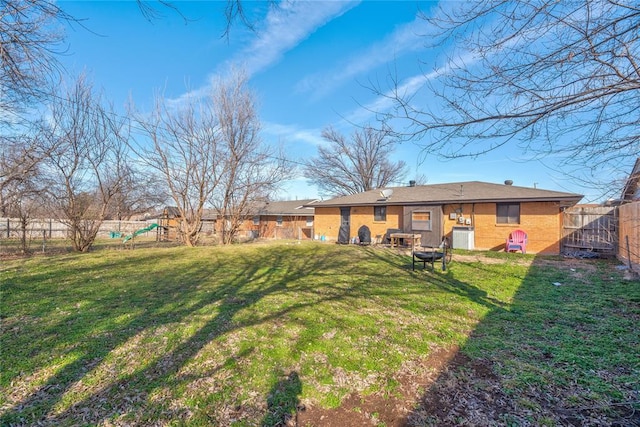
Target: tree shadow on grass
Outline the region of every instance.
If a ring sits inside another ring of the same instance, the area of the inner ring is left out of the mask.
[[[289,250],[271,246],[265,253],[252,250],[219,256],[225,258],[222,264],[211,258],[190,263],[183,269],[176,268],[173,252],[161,252],[118,261],[116,266],[128,275],[120,292],[106,291],[98,284],[92,297],[91,290],[80,286],[74,299],[73,283],[61,287],[62,299],[56,299],[55,291],[42,302],[38,316],[44,318],[57,310],[59,304],[76,301],[83,306],[75,312],[70,312],[43,328],[36,321],[31,325],[16,325],[16,333],[11,336],[3,334],[3,341],[13,347],[24,346],[30,355],[41,360],[43,366],[49,364],[49,354],[59,356],[59,349],[64,348],[71,361],[62,365],[40,385],[5,403],[0,421],[2,425],[39,423],[50,425],[67,425],[81,423],[94,423],[119,417],[132,411],[136,413],[132,424],[154,423],[188,416],[152,402],[149,397],[163,385],[181,387],[193,379],[176,375],[209,343],[225,333],[285,315],[288,311],[301,308],[306,302],[274,311],[269,315],[237,322],[233,317],[241,310],[245,310],[267,296],[286,291],[289,283],[315,271],[321,275],[327,264],[336,265],[346,261],[329,259],[310,248],[303,259],[292,258]],[[150,358],[149,364],[141,363],[129,373],[127,369],[118,369],[97,388],[82,384],[83,380],[100,365],[110,364],[109,357],[115,351],[133,345],[161,328],[169,328],[210,309],[217,309],[217,314],[200,326],[190,337],[167,352]],[[100,276],[107,283],[120,272],[113,270],[111,260],[64,273],[51,280],[72,281],[87,274]],[[10,293],[24,293],[25,301],[35,297],[24,290],[33,282],[24,277],[13,280],[5,289]],[[343,297],[346,290],[334,289],[307,304]],[[140,265],[166,262],[168,268],[132,273]],[[245,348],[228,358],[221,366],[248,355],[253,350]],[[10,381],[20,382],[24,376],[37,375],[36,371],[20,373]],[[74,403],[67,403],[70,393],[77,393]],[[37,275],[31,280],[49,280],[46,275]],[[223,282],[211,281],[217,276],[224,277]],[[103,319],[120,319],[115,324]],[[93,391],[83,392],[87,387]]]
[[[507,307],[489,312],[475,328],[464,345],[433,383],[427,385],[427,390],[406,419],[406,426],[499,425],[546,425],[581,426],[587,425],[640,426],[640,405],[637,400],[639,366],[637,362],[637,351],[640,345],[633,326],[640,311],[638,304],[638,288],[624,285],[618,272],[605,262],[554,260],[542,257],[534,261]],[[491,267],[475,266],[491,273]],[[452,282],[438,286],[462,286]]]
[[[46,292],[41,304],[36,306],[39,319],[54,318],[43,326],[36,323],[21,326],[19,316],[10,317],[21,336],[2,335],[15,347],[23,346],[39,363],[3,383],[20,382],[39,368],[51,366],[50,357],[70,357],[43,382],[2,408],[0,424],[76,425],[101,423],[147,425],[177,422],[206,425],[228,425],[235,420],[274,425],[291,422],[290,416],[297,413],[302,385],[300,362],[294,358],[293,366],[274,367],[268,362],[262,365],[270,371],[276,369],[270,393],[263,391],[265,400],[241,394],[255,391],[233,390],[234,380],[225,385],[227,368],[238,366],[239,375],[248,359],[258,358],[271,342],[247,339],[202,360],[197,357],[220,338],[265,323],[274,325],[266,334],[289,322],[295,330],[286,350],[299,356],[310,342],[324,340],[341,331],[346,317],[326,306],[319,313],[332,326],[313,328],[321,319],[300,317],[317,305],[338,301],[356,311],[362,304],[371,326],[355,325],[375,337],[387,315],[423,316],[425,310],[433,310],[434,315],[420,318],[437,320],[446,316],[451,323],[467,315],[466,301],[472,301],[477,312],[488,312],[458,356],[473,352],[489,355],[490,346],[499,341],[508,359],[544,358],[546,353],[532,353],[532,339],[515,336],[512,330],[530,325],[520,322],[525,315],[546,328],[557,326],[556,317],[545,315],[549,289],[539,287],[539,282],[565,281],[563,276],[528,273],[512,303],[496,296],[495,290],[478,284],[471,277],[497,275],[491,267],[477,262],[460,276],[455,261],[448,272],[411,271],[410,256],[348,247],[333,249],[302,245],[293,252],[289,246],[262,247],[183,250],[157,250],[131,255],[131,259],[118,257],[93,260],[91,264],[65,272],[65,261],[52,268],[64,272],[53,276],[45,272],[12,276],[6,289],[13,295],[9,299],[18,306]],[[160,342],[156,354],[122,367],[115,362],[137,356],[136,347],[157,334],[170,340],[171,329],[192,325],[194,330],[171,345]],[[496,376],[495,365],[485,363],[489,358],[474,358],[471,365],[461,365],[466,359],[454,359],[454,366],[462,366],[463,373],[472,368],[486,373],[488,382]],[[440,297],[432,308],[416,300],[433,290]],[[111,375],[92,385],[99,369],[111,368]],[[413,421],[430,415],[416,408]],[[374,304],[383,305],[385,310],[369,312]],[[438,338],[451,340],[440,326]],[[190,260],[182,260],[194,252],[203,255]],[[517,352],[511,344],[521,343],[523,347]],[[299,297],[288,301],[284,297],[295,294]],[[541,293],[523,292],[530,287]],[[63,317],[57,314],[60,309],[68,311]],[[192,368],[203,360],[205,367]],[[189,394],[193,386],[197,395]],[[105,282],[115,289],[106,289]],[[460,325],[465,332],[469,325]],[[575,320],[567,323],[577,327]]]
[[[436,263],[435,271],[431,271],[429,267],[413,270],[411,255],[397,251],[394,251],[386,248],[364,247],[364,250],[372,257],[387,265],[391,271],[405,271],[411,275],[415,280],[423,280],[426,286],[434,286],[448,293],[456,295],[482,305],[490,309],[503,309],[509,306],[497,298],[490,296],[486,290],[462,280],[457,279],[451,271],[452,265],[450,264],[448,270],[442,272]],[[478,264],[475,268],[480,269],[485,268]]]
[[[299,396],[302,392],[302,383],[297,372],[293,371],[279,380],[270,391],[267,397],[267,413],[260,424],[264,427],[286,426],[293,419],[294,425],[298,425],[297,420],[297,412],[304,409],[300,406]]]
[[[2,339],[13,348],[23,347],[27,353],[12,359],[33,358],[22,372],[11,371],[5,383],[28,384],[22,391],[7,398],[0,413],[0,424],[66,425],[108,423],[139,425],[185,422],[207,425],[226,425],[234,419],[258,421],[265,418],[266,406],[284,418],[296,410],[291,395],[302,385],[299,377],[289,376],[271,391],[285,388],[288,399],[280,410],[276,399],[250,408],[224,384],[212,383],[226,369],[256,356],[256,348],[250,340],[218,356],[204,369],[192,369],[193,362],[204,349],[221,337],[264,323],[278,324],[292,312],[303,313],[307,308],[338,301],[347,305],[373,296],[370,282],[371,266],[362,274],[352,274],[355,261],[371,262],[367,257],[312,245],[295,248],[274,245],[262,247],[215,248],[190,250],[181,248],[124,254],[113,253],[82,263],[83,255],[64,256],[62,261],[53,260],[48,271],[12,275],[6,289],[12,303],[18,307],[42,296],[41,301],[24,311],[35,317],[33,322],[20,322],[27,317],[9,314],[16,331]],[[195,330],[172,345],[160,341],[155,355],[139,354],[138,347],[159,338],[170,339],[172,328],[193,325]],[[305,330],[316,319],[294,320],[294,325],[303,329],[303,337],[297,337],[291,348],[294,353],[326,330]],[[188,402],[190,387],[197,387],[197,393],[211,389],[198,403]],[[266,298],[276,305],[263,314],[255,307]],[[376,288],[372,291],[384,296],[404,291],[393,288]],[[301,294],[287,305],[278,306],[279,296]],[[39,382],[28,381],[46,369],[49,373]],[[52,363],[53,358],[60,358],[61,363]],[[333,322],[337,325],[342,320],[338,317]],[[394,280],[394,272],[386,272]],[[193,253],[201,255],[190,259]]]
[[[640,426],[640,404],[637,399],[639,381],[637,319],[640,314],[640,288],[622,283],[620,273],[606,263],[570,262],[558,258],[538,257],[531,266],[513,265],[514,258],[506,257],[502,267],[476,261],[454,264],[447,273],[424,271],[411,272],[410,257],[371,251],[372,255],[397,274],[407,274],[424,284],[424,291],[437,290],[447,299],[468,300],[480,305],[482,314],[476,325],[463,327],[470,336],[459,345],[441,350],[448,356],[439,363],[431,364],[427,374],[401,372],[396,380],[408,388],[421,387],[427,391],[416,401],[410,393],[400,397],[391,396],[381,400],[379,392],[372,396],[356,395],[335,409],[311,408],[304,413],[303,422],[320,427],[337,425],[354,426],[366,425],[370,420],[365,417],[350,423],[356,413],[379,414],[378,420],[388,426],[523,425],[546,425],[581,426],[587,425]],[[466,314],[451,312],[447,303],[435,308],[440,316],[463,319]],[[416,313],[415,296],[395,303]],[[408,413],[397,409],[387,414],[383,409],[389,407],[412,407]],[[419,304],[417,310],[432,309]]]

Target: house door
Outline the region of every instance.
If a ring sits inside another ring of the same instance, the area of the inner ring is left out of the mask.
[[[338,243],[347,244],[349,243],[350,231],[350,207],[340,208],[341,215],[341,219],[338,238]]]

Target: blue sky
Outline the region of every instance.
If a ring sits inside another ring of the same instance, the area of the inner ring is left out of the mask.
[[[158,10],[164,15],[149,22],[134,1],[58,1],[64,10],[82,21],[84,28],[76,24],[66,29],[68,49],[61,59],[66,69],[73,74],[86,70],[94,83],[122,112],[130,96],[139,110],[145,111],[152,103],[154,94],[160,91],[169,99],[178,99],[191,91],[205,90],[217,76],[223,76],[234,67],[244,69],[257,96],[264,142],[283,145],[289,157],[296,161],[303,161],[315,155],[317,146],[324,143],[320,136],[323,127],[333,126],[347,135],[353,131],[352,123],[365,124],[375,119],[366,107],[384,110],[386,103],[371,90],[374,81],[386,89],[391,73],[408,87],[419,87],[426,74],[441,66],[449,52],[426,49],[423,37],[427,23],[418,17],[420,11],[428,14],[435,4],[430,2],[400,1],[394,2],[378,1],[348,2],[326,1],[287,2],[272,10],[266,2],[244,2],[255,24],[253,32],[239,24],[233,27],[228,39],[221,36],[225,28],[224,2],[197,1],[193,2],[173,1],[180,14],[166,8]],[[430,183],[476,180],[499,183],[510,178],[516,185],[585,194],[584,202],[598,200],[600,193],[580,186],[553,169],[554,158],[528,161],[518,150],[502,149],[475,159],[440,160],[435,153],[423,153],[418,143],[402,143],[396,151],[395,158],[404,160],[409,166],[408,180],[421,175]],[[279,198],[288,199],[318,197],[317,190],[301,177],[287,183]]]

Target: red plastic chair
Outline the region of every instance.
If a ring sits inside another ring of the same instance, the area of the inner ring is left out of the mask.
[[[522,230],[518,229],[513,231],[512,231],[506,241],[505,251],[508,252],[520,250],[523,254],[526,253],[527,237],[527,233]]]

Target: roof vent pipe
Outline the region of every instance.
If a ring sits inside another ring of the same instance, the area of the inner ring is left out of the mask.
[[[513,182],[512,180],[505,180],[504,183],[505,185],[510,186],[514,183]]]
[[[409,187],[415,187],[416,185],[416,181],[414,180],[410,180],[409,183]]]

